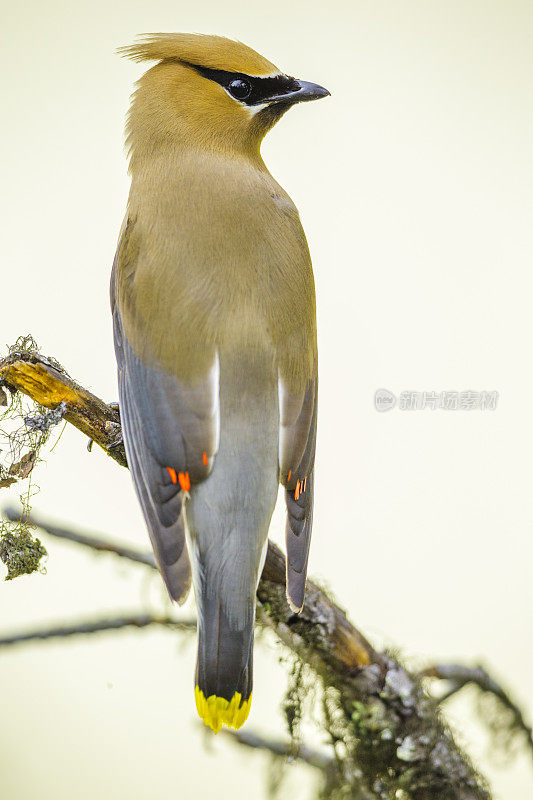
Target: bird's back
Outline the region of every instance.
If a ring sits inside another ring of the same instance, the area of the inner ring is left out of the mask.
[[[193,154],[181,154],[165,173],[150,172],[133,181],[129,204],[126,245],[119,261],[117,278],[122,290],[122,319],[131,344],[141,358],[145,352],[180,379],[192,379],[210,364],[213,350],[231,342],[238,348],[254,336],[271,344],[281,372],[293,385],[305,383],[313,371],[316,346],[316,331],[313,275],[304,233],[294,204],[262,164],[252,164],[206,152],[196,158]]]

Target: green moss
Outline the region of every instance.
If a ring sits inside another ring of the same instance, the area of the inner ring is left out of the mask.
[[[28,530],[23,530],[19,532],[6,532],[0,535],[0,558],[7,567],[7,573],[6,580],[11,580],[22,575],[33,573],[41,568],[41,561],[48,553],[38,538],[32,537]]]

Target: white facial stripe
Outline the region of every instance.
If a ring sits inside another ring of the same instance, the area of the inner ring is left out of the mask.
[[[284,74],[278,71],[279,72],[271,73],[254,74],[252,73],[244,73],[250,77],[262,79],[265,78],[275,78],[284,77]]]
[[[265,108],[269,105],[269,102],[266,102],[250,106],[234,97],[231,94],[228,90],[223,87],[229,97],[235,102],[239,103],[243,109],[247,111],[251,117],[255,116],[258,112]]]
[[[245,104],[241,104],[248,112],[251,117],[252,117],[260,111],[267,107],[270,104],[267,102],[251,106]]]

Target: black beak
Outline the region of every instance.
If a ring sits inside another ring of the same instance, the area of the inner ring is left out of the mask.
[[[330,95],[330,91],[320,85],[300,80],[295,81],[299,88],[296,88],[292,91],[272,96],[268,98],[268,103],[281,103],[291,105],[295,103],[309,101],[322,98]]]

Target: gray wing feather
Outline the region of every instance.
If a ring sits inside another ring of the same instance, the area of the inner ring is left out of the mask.
[[[316,443],[317,409],[317,395],[318,383],[316,378],[309,382],[304,394],[297,396],[280,389],[280,465],[281,479],[284,486],[287,511],[286,538],[287,562],[286,584],[288,601],[292,609],[297,613],[302,610],[305,594],[307,568],[313,520],[314,474],[314,463]]]
[[[143,438],[142,429],[138,415],[131,403],[124,374],[119,378],[119,390],[121,414],[129,466],[133,476],[135,489],[143,512],[158,565],[170,596],[178,602],[184,602],[190,588],[191,580],[191,572],[185,537],[185,523],[182,505],[182,494],[171,481],[167,472],[167,479],[161,467],[150,456]]]
[[[177,474],[188,472],[191,485],[205,479],[210,472],[218,444],[218,367],[216,363],[206,380],[192,387],[184,386],[174,377],[156,368],[146,367],[135,355],[124,333],[118,308],[115,304],[113,311],[115,349],[118,363],[120,411],[127,456],[136,491],[145,519],[158,565],[171,597],[181,603],[187,596],[191,581],[191,572],[185,537],[184,494],[179,483],[172,479],[169,467]]]
[[[287,567],[286,579],[287,583],[287,597],[292,610],[296,613],[300,612],[304,604],[308,561],[312,529],[313,517],[314,474],[312,472],[308,477],[305,491],[296,501],[294,492],[288,489],[286,491],[287,518],[286,529]]]
[[[136,407],[143,422],[143,429],[148,447],[163,465],[189,472],[192,483],[204,480],[208,473],[202,459],[205,451],[208,461],[214,457],[218,443],[218,406],[215,400],[218,393],[218,360],[214,361],[212,370],[205,380],[193,386],[189,386],[156,368],[146,367],[134,354],[126,339],[124,345],[126,371]]]

